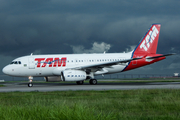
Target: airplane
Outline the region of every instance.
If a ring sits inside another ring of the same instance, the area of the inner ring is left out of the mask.
[[[94,76],[122,72],[134,69],[160,61],[166,58],[166,56],[174,55],[174,53],[168,54],[156,54],[161,24],[152,24],[150,28],[142,39],[133,51],[126,53],[109,53],[87,54],[63,54],[41,55],[33,55],[33,54],[15,59],[8,65],[3,68],[3,73],[11,76],[24,77],[28,77],[29,79],[28,87],[32,87],[33,85],[32,81],[34,77],[44,77],[47,82],[56,80],[59,81],[75,81],[79,86],[83,84],[85,80],[89,80],[90,85],[96,85],[97,81]]]

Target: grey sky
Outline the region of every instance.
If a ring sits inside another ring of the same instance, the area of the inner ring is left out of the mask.
[[[63,54],[72,53],[76,53],[81,50],[88,52],[101,52],[105,50],[108,52],[121,52],[129,50],[138,43],[153,23],[161,23],[162,27],[161,28],[160,36],[157,53],[179,53],[180,49],[179,45],[180,41],[180,33],[179,35],[180,27],[180,0],[148,0],[144,1],[140,0],[116,0],[112,1],[108,0],[0,0],[0,51],[1,61],[0,68],[2,68],[16,57],[27,55],[31,53],[38,54],[51,54],[58,53]],[[165,60],[154,65],[153,65],[138,69],[131,72],[138,73],[144,72],[147,73],[166,73],[179,72],[180,64],[179,59],[179,55],[171,56]],[[100,46],[100,50],[96,48]]]

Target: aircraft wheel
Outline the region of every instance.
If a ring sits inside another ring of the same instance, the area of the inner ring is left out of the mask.
[[[33,83],[28,83],[28,87],[33,87]]]
[[[97,80],[95,79],[90,79],[89,83],[92,85],[96,85],[97,84]]]
[[[77,81],[77,83],[76,81],[77,85],[81,85],[85,82],[83,81]]]

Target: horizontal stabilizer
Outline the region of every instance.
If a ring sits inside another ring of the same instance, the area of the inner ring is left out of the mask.
[[[148,57],[145,59],[153,59],[162,57],[174,55],[177,53],[169,53],[171,54],[166,54],[158,56],[152,57]]]

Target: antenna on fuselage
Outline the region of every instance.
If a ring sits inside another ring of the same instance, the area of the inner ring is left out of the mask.
[[[31,53],[31,57],[33,54],[34,53]]]

